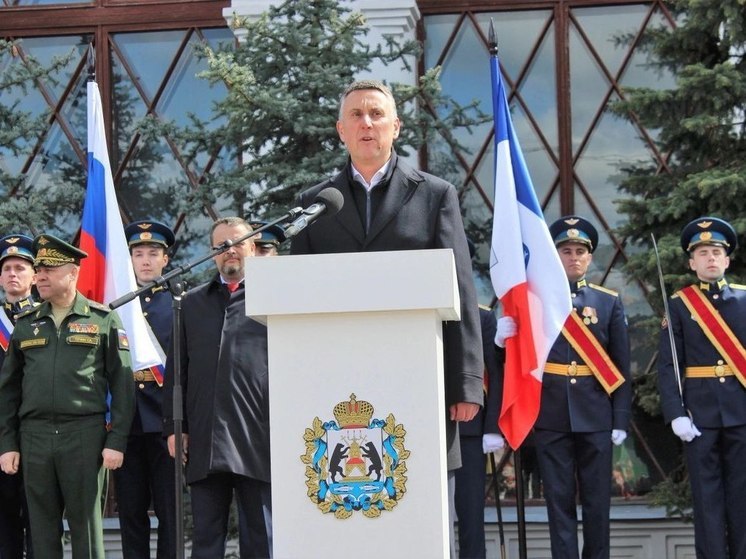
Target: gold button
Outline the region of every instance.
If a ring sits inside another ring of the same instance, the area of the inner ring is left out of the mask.
[[[145,297],[145,302],[150,302],[151,300],[152,299],[148,296],[149,297]]]
[[[136,381],[144,381],[145,376],[143,371],[139,370],[134,373],[134,377]]]
[[[725,362],[721,359],[717,361],[718,366],[719,365],[723,365],[724,363]]]
[[[724,377],[720,377],[719,379],[720,383],[725,383],[725,379]]]
[[[725,367],[724,366],[719,364],[715,368],[715,372],[716,376],[721,377],[723,376],[725,371]]]
[[[578,295],[576,293],[572,293],[571,296],[573,298],[574,298]]]
[[[714,294],[713,297],[713,299],[718,299],[719,297],[719,295],[718,294]]]
[[[143,388],[144,390],[145,385],[142,383],[141,382],[138,386],[138,388],[142,390]]]
[[[570,383],[572,384],[576,384],[577,380],[577,379],[573,377],[573,378],[570,379]]]

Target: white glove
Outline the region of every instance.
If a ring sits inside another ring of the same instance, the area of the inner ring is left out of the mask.
[[[691,419],[685,415],[674,419],[671,423],[672,429],[675,435],[676,435],[684,442],[690,442],[696,437],[701,435],[701,433],[696,427]]]
[[[497,332],[495,340],[495,344],[501,348],[505,348],[505,340],[516,335],[518,330],[515,320],[509,316],[503,316],[497,320]]]
[[[500,434],[492,433],[487,433],[483,435],[482,442],[483,450],[484,454],[486,454],[502,450],[505,446],[505,442],[503,438]]]
[[[611,435],[611,439],[613,444],[617,446],[621,445],[627,437],[626,431],[617,429],[613,429]]]

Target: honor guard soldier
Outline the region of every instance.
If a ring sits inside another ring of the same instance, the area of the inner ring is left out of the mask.
[[[254,241],[256,249],[255,256],[277,256],[279,247],[286,239],[284,229],[280,226],[276,224],[271,226],[254,237]],[[250,223],[252,229],[258,229],[266,225],[266,222],[258,221]]]
[[[586,281],[586,274],[598,241],[598,233],[591,223],[579,216],[566,216],[552,223],[550,231],[570,284],[573,308],[560,335],[551,348],[543,375],[540,411],[534,430],[534,439],[547,508],[553,559],[579,558],[577,531],[576,494],[580,496],[583,524],[583,558],[601,559],[610,557],[610,511],[613,444],[620,445],[624,441],[631,414],[630,352],[626,318],[618,293]],[[516,325],[510,316],[498,320],[498,344],[516,333]]]
[[[129,437],[123,466],[114,473],[124,559],[150,559],[150,518],[148,513],[151,503],[158,521],[157,559],[170,559],[176,555],[175,507],[175,479],[174,464],[162,435],[163,415],[162,410],[163,378],[159,368],[134,371],[136,410]],[[169,261],[168,251],[175,241],[174,233],[166,225],[152,221],[138,221],[129,224],[125,230],[137,283],[141,286],[158,279]],[[165,286],[155,286],[140,295],[140,302],[144,315],[165,355],[170,342],[172,330],[172,296]]]
[[[104,558],[101,500],[105,469],[115,469],[121,466],[134,410],[134,390],[127,338],[116,312],[89,300],[76,291],[80,260],[88,254],[54,236],[43,234],[33,240],[37,288],[44,303],[19,315],[0,374],[0,467],[4,473],[16,474],[22,466],[35,556],[44,559],[63,558],[62,527],[63,512],[69,524],[73,556],[77,558]],[[106,418],[107,408],[111,414],[111,423],[107,430]]]
[[[696,282],[676,292],[669,301],[669,316],[660,337],[658,379],[663,416],[678,437],[683,441],[693,499],[696,555],[699,559],[746,558],[746,516],[742,513],[746,495],[746,376],[746,286],[728,283],[724,275],[730,263],[730,255],[737,246],[736,232],[729,223],[715,217],[702,217],[691,222],[681,232],[681,247],[689,256],[689,268],[696,273]],[[672,347],[675,347],[676,369]]]
[[[3,325],[0,329],[0,365],[1,367],[7,348],[8,339],[19,314],[38,305],[32,294],[32,287],[35,281],[35,273],[33,265],[32,239],[24,235],[13,234],[0,239],[0,285],[5,293]],[[11,475],[0,472],[0,549],[0,559],[24,559],[24,542],[26,549],[26,557],[30,559],[33,555],[31,548],[30,530],[21,475]]]

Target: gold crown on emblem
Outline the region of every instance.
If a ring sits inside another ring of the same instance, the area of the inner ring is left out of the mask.
[[[338,423],[341,428],[358,427],[368,427],[369,423],[374,411],[374,407],[367,401],[357,401],[354,392],[348,401],[338,403],[333,409],[333,413]]]
[[[712,221],[705,221],[697,223],[697,226],[703,229],[707,229],[708,228],[712,225]]]

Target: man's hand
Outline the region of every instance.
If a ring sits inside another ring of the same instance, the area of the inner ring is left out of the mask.
[[[5,473],[11,475],[17,474],[19,470],[20,458],[20,453],[16,451],[10,451],[0,455],[0,470]]]
[[[495,344],[504,349],[506,339],[515,336],[518,330],[515,320],[509,316],[503,316],[497,320],[497,332],[495,340]]]
[[[501,450],[504,448],[505,444],[504,438],[500,434],[494,433],[484,433],[482,439],[483,454],[487,454]]]
[[[617,429],[613,429],[611,435],[611,439],[613,444],[617,446],[621,445],[627,437],[626,431]]]
[[[122,466],[124,458],[124,453],[112,449],[104,448],[102,452],[103,461],[103,465],[106,469],[110,470],[114,470],[119,468]]]
[[[686,416],[681,416],[673,420],[671,424],[673,432],[684,442],[690,442],[696,437],[701,435],[701,433],[696,427],[691,419]]]
[[[450,413],[450,420],[458,422],[469,421],[474,418],[479,410],[480,406],[478,404],[463,402],[451,405],[449,409]]]
[[[172,458],[176,458],[175,435],[169,435],[167,439],[168,452]],[[182,460],[184,464],[187,462],[188,448],[188,444],[189,438],[188,434],[182,434],[182,442],[183,458]]]

